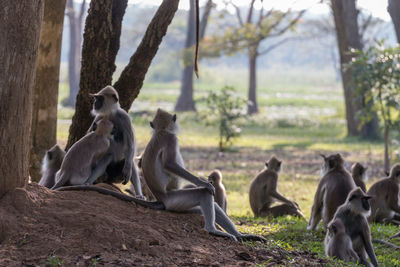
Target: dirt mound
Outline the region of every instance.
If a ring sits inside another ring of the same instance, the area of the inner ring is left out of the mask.
[[[0,199],[0,266],[43,266],[63,262],[65,266],[125,266],[158,265],[200,265],[213,266],[252,265],[258,263],[272,264],[276,263],[309,266],[319,265],[324,262],[307,253],[293,252],[278,249],[260,248],[252,247],[228,240],[211,236],[203,230],[203,221],[201,216],[150,210],[95,192],[53,192],[34,183],[23,189],[17,189]]]

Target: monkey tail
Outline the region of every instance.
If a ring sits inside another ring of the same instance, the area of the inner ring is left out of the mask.
[[[398,250],[400,249],[400,247],[394,244],[383,240],[377,239],[373,239],[372,242],[386,245],[395,249]]]
[[[133,202],[141,206],[157,210],[165,210],[165,207],[163,203],[158,201],[154,202],[147,201],[143,200],[130,196],[100,187],[89,185],[80,185],[76,186],[72,186],[60,187],[55,190],[58,191],[95,191],[99,193],[112,196],[124,201]]]

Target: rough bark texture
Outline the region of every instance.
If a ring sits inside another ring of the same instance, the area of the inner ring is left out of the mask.
[[[33,91],[39,42],[41,22],[43,15],[43,7],[44,1],[39,0],[35,1],[0,1],[0,57],[2,61],[0,68],[0,175],[0,198],[7,192],[15,188],[24,186],[29,174],[29,158],[31,125],[33,102]]]
[[[40,162],[46,151],[48,149],[56,143],[58,91],[61,48],[65,4],[65,0],[45,0],[44,12],[41,30],[34,92],[34,102],[33,106],[31,135],[32,137],[30,161],[30,175],[33,181],[38,181],[40,178]]]
[[[365,124],[361,130],[359,129],[360,121],[357,116],[358,111],[362,109],[361,101],[356,101],[356,97],[354,92],[354,88],[351,83],[352,74],[351,69],[346,66],[351,60],[352,56],[350,52],[351,48],[358,49],[362,49],[361,37],[359,31],[357,20],[358,12],[356,5],[355,0],[330,0],[334,18],[338,44],[341,64],[342,81],[344,93],[346,113],[347,129],[349,135],[367,137],[365,138],[371,137],[372,138],[377,136],[377,130],[378,126],[376,118]]]
[[[104,0],[92,0],[90,6],[85,26],[84,39],[82,53],[82,59],[80,79],[80,90],[76,99],[76,108],[75,113],[72,119],[72,124],[70,128],[68,141],[66,149],[68,149],[85,134],[93,119],[90,115],[90,111],[92,107],[92,101],[89,94],[97,92],[104,87],[111,84],[112,80],[112,76],[115,70],[115,58],[119,48],[119,40],[123,16],[127,5],[127,0],[114,1]]]
[[[164,0],[157,11],[149,25],[143,38],[135,53],[130,59],[129,63],[122,72],[120,77],[114,85],[119,94],[121,107],[127,111],[129,110],[133,102],[138,95],[143,84],[144,78],[151,63],[158,50],[159,44],[160,46],[163,36],[166,34],[168,27],[172,20],[178,7],[179,0]]]
[[[193,0],[190,0],[190,8],[188,14],[188,23],[186,39],[185,45],[184,60],[184,67],[182,73],[182,78],[181,83],[180,94],[176,103],[175,107],[175,111],[192,111],[196,110],[194,101],[193,96],[193,71],[194,73],[193,59],[190,55],[186,55],[195,44],[195,5]],[[209,0],[206,5],[200,24],[199,38],[203,39],[208,20],[213,4],[212,0]]]
[[[395,30],[397,38],[398,43],[400,43],[400,0],[388,0],[388,8],[387,8],[392,20]]]
[[[69,20],[70,38],[68,61],[68,69],[69,91],[69,98],[63,103],[69,106],[75,107],[76,97],[79,91],[80,62],[81,55],[82,33],[82,21],[84,13],[86,6],[86,0],[81,5],[80,12],[77,17],[74,7],[73,0],[67,0],[67,10],[66,14]]]
[[[249,101],[248,106],[248,114],[250,115],[256,113],[258,113],[258,108],[256,92],[256,74],[257,68],[256,63],[257,57],[254,53],[254,52],[249,51],[249,82],[248,101]]]

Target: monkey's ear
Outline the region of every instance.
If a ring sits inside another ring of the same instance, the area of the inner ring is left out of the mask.
[[[177,118],[176,114],[174,114],[172,119],[175,123]]]
[[[151,121],[150,124],[151,128],[155,129],[154,128],[154,125]]]
[[[321,157],[325,160],[326,160],[326,156],[324,154],[320,154]]]
[[[115,101],[116,102],[120,101],[119,100],[116,94],[112,94],[112,96]]]
[[[47,156],[49,160],[52,160],[53,155],[51,151],[47,151]]]
[[[283,161],[278,161],[278,166],[280,167],[282,162]]]

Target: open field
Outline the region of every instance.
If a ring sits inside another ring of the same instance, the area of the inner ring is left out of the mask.
[[[243,230],[261,234],[270,240],[273,245],[281,246],[289,250],[296,249],[312,251],[323,257],[323,231],[311,232],[306,231],[306,222],[292,218],[271,219],[254,219],[251,212],[247,195],[250,182],[264,166],[264,162],[274,155],[283,160],[283,169],[280,175],[278,187],[281,193],[298,203],[305,215],[309,218],[314,194],[318,183],[322,160],[318,153],[342,153],[349,169],[352,163],[358,161],[368,166],[370,179],[367,187],[383,176],[382,163],[383,144],[379,141],[371,143],[347,137],[345,128],[343,98],[340,84],[331,79],[318,78],[326,82],[318,83],[307,76],[301,79],[297,76],[283,78],[278,76],[268,82],[268,75],[259,78],[266,83],[258,89],[261,113],[240,123],[243,130],[242,136],[235,141],[232,151],[223,153],[217,153],[218,136],[216,128],[203,126],[199,114],[195,113],[178,114],[181,130],[179,141],[187,169],[198,175],[204,176],[217,167],[222,171],[228,196],[228,213]],[[131,113],[138,143],[138,152],[142,151],[150,137],[149,122],[158,106],[171,111],[179,91],[179,83],[168,84],[145,84],[138,98],[132,105]],[[383,266],[400,266],[400,253],[381,245],[374,245],[379,263]],[[58,139],[61,144],[65,143],[68,133],[68,128],[73,110],[60,107],[58,131]],[[386,239],[398,231],[398,227],[382,225],[372,225],[373,238]],[[217,82],[215,86],[199,83],[196,98],[201,99],[210,90],[219,88],[225,84]],[[231,83],[237,85],[239,93],[245,95],[245,82],[235,80]],[[205,107],[200,101],[197,107],[199,113],[203,113]],[[64,97],[66,89],[62,84],[60,98]],[[400,245],[400,240],[392,240],[395,244]],[[280,77],[283,83],[276,83]]]

